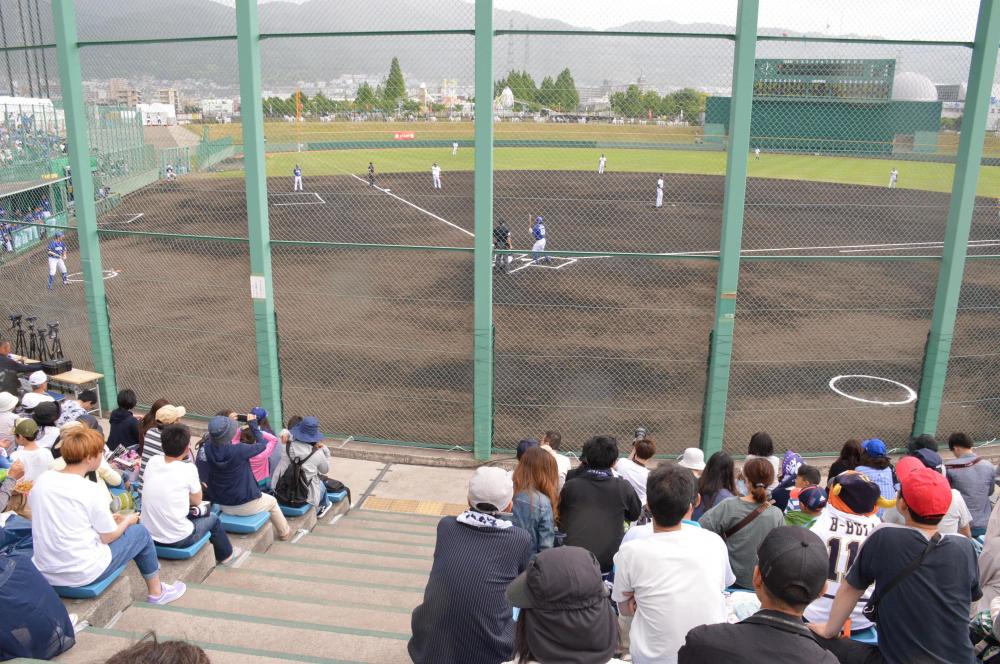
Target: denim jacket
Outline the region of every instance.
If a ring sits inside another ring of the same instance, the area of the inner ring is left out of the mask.
[[[515,495],[513,501],[513,520],[514,525],[526,530],[532,538],[532,551],[536,553],[554,546],[555,528],[551,503],[548,497],[538,491],[524,491]]]

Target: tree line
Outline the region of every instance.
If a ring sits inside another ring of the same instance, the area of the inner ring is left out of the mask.
[[[632,84],[623,92],[615,92],[610,95],[611,110],[616,114],[632,118],[646,117],[663,118],[673,120],[682,118],[691,123],[698,123],[700,115],[705,110],[707,94],[690,88],[686,88],[661,96],[654,89],[642,93],[638,85]]]
[[[532,76],[525,71],[510,71],[506,77],[495,82],[494,87],[494,98],[498,97],[506,87],[510,87],[515,101],[515,108],[519,104],[531,111],[538,111],[544,108],[562,112],[572,112],[577,110],[580,104],[580,97],[570,70],[565,67],[554,80],[550,75],[543,78],[540,86],[536,84]]]

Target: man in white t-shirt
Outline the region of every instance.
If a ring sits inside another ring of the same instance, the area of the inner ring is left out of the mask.
[[[148,601],[155,604],[167,604],[181,597],[187,588],[183,583],[168,584],[160,581],[158,560],[153,542],[147,530],[139,524],[139,513],[111,515],[106,495],[96,483],[86,479],[85,474],[97,471],[101,464],[105,447],[102,434],[88,428],[76,427],[62,435],[61,449],[65,470],[44,472],[38,479],[29,494],[28,501],[32,512],[33,564],[52,586],[80,587],[106,579],[121,567],[134,560],[147,585]]]
[[[842,581],[853,564],[864,543],[881,521],[875,514],[880,496],[880,488],[865,475],[854,471],[847,471],[834,478],[829,494],[827,506],[810,528],[826,545],[830,562],[827,589],[805,609],[804,616],[808,621],[825,623],[829,617],[831,606]],[[851,613],[851,631],[865,630],[873,625],[864,615],[863,609],[870,596],[870,590],[866,590]]]
[[[710,531],[682,526],[682,520],[690,516],[698,501],[697,485],[692,472],[672,462],[662,463],[648,475],[647,504],[653,516],[653,535],[624,544],[614,558],[616,572],[612,596],[623,615],[635,614],[629,634],[632,661],[636,664],[673,663],[688,631],[697,626],[725,622],[727,615],[723,592],[736,578],[730,574],[727,579],[728,550],[722,539]]]
[[[650,472],[646,464],[655,454],[656,449],[654,440],[643,438],[634,441],[632,450],[627,459],[620,459],[615,468],[618,475],[629,482],[635,491],[641,502],[645,504],[647,478]]]
[[[142,491],[142,522],[158,545],[176,548],[185,548],[197,542],[209,533],[217,563],[228,565],[238,560],[244,551],[232,547],[217,515],[210,513],[191,518],[189,514],[191,508],[200,505],[202,498],[202,490],[196,466],[189,461],[191,435],[188,427],[182,424],[172,424],[164,427],[161,432],[162,455],[152,457],[146,465]]]
[[[48,448],[39,446],[36,441],[39,429],[37,423],[31,419],[24,418],[18,420],[14,428],[15,440],[19,448],[9,456],[13,462],[20,461],[24,467],[24,473],[23,480],[33,482],[43,473],[49,469],[49,465],[53,462],[53,455]]]
[[[556,461],[559,475],[559,489],[561,490],[565,483],[567,474],[571,467],[571,462],[569,458],[559,453],[561,442],[561,436],[559,432],[550,430],[546,431],[541,441],[541,448],[552,454]]]

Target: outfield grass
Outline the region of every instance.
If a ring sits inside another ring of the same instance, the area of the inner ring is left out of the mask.
[[[894,166],[899,170],[899,187],[944,192],[950,191],[954,172],[953,164],[825,156],[765,154],[757,161],[748,156],[749,176],[756,177],[886,186],[890,169]],[[441,165],[445,180],[449,171],[467,171],[473,169],[473,149],[461,148],[457,156],[452,156],[450,148],[415,148],[411,149],[345,150],[267,154],[268,176],[290,176],[295,164],[301,165],[305,176],[316,175],[365,174],[369,160],[374,161],[377,172],[430,172],[431,164],[436,161]],[[605,151],[608,171],[721,175],[725,173],[725,152],[614,149]],[[560,148],[497,148],[493,159],[496,170],[596,170],[599,152],[592,149]],[[1000,167],[983,166],[980,172],[978,194],[985,196],[1000,197]]]

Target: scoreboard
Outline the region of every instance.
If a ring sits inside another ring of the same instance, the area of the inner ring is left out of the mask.
[[[755,62],[754,97],[793,97],[815,99],[890,99],[895,69],[895,60],[889,59],[760,59]]]

